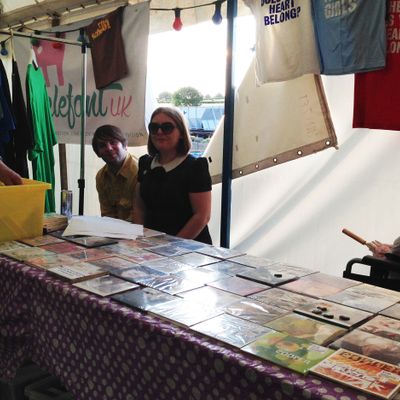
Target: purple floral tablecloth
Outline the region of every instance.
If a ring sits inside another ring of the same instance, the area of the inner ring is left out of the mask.
[[[189,400],[237,400],[285,400],[310,399],[333,400],[364,400],[376,398],[309,375],[305,376],[263,361],[202,336],[123,306],[109,299],[89,294],[49,275],[45,272],[0,256],[0,379],[11,380],[17,369],[28,358],[59,378],[74,395],[75,400],[123,400]]]

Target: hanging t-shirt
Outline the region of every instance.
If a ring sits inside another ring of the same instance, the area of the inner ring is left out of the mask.
[[[267,82],[286,81],[309,73],[320,74],[319,60],[312,20],[311,0],[287,0],[278,2],[274,0],[244,0],[251,10],[256,20],[256,78],[259,85]]]
[[[27,159],[27,151],[33,148],[34,142],[33,132],[28,120],[26,107],[23,95],[22,87],[17,63],[14,59],[12,65],[12,108],[14,115],[18,116],[15,121],[15,129],[13,133],[13,145],[15,158],[15,162],[13,169],[23,177],[29,178]]]
[[[353,120],[353,127],[356,128],[360,127],[365,128],[392,130],[396,130],[400,131],[400,115],[399,111],[400,97],[400,81],[399,77],[400,65],[400,9],[399,2],[395,0],[390,0],[389,5],[387,23],[387,51],[386,68],[379,70],[370,72],[355,74],[355,81],[354,105]]]
[[[7,145],[11,139],[11,132],[15,127],[14,120],[11,109],[10,98],[10,94],[8,82],[6,72],[3,64],[0,59],[0,155],[9,165],[7,154]]]
[[[103,17],[95,20],[85,28],[87,34],[90,42],[94,76],[97,90],[103,88],[113,82],[121,79],[127,75],[128,71],[123,40],[121,31],[124,6],[119,8]]]
[[[336,0],[313,0],[314,23],[320,55],[321,67],[321,73],[328,75],[334,75],[368,71],[383,68],[386,60],[386,32],[385,28],[386,0],[349,0],[341,3]]]
[[[52,184],[52,189],[47,190],[45,198],[45,212],[55,212],[54,186],[55,182],[54,169],[54,158],[53,147],[57,142],[56,134],[50,109],[50,105],[44,77],[40,68],[36,69],[32,64],[29,64],[27,70],[26,88],[28,111],[29,116],[33,130],[35,143],[33,149],[29,151],[29,158],[32,162],[33,175],[34,179]]]

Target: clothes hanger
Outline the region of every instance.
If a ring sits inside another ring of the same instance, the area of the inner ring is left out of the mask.
[[[11,57],[12,61],[16,61],[15,53],[14,48],[14,38],[13,31],[10,27],[9,29],[10,33],[10,43],[11,53]]]
[[[33,46],[31,46],[31,63],[36,71],[39,67],[36,60],[36,56],[33,49]]]
[[[39,67],[37,63],[36,58],[35,51],[34,53],[32,42],[30,48],[31,53],[30,58],[30,62],[37,71]],[[33,36],[33,34],[31,34],[31,39]]]

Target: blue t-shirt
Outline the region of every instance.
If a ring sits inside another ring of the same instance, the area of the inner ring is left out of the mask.
[[[386,35],[385,30],[386,0],[349,0],[345,1],[329,0],[313,0],[312,4],[313,8],[314,24],[320,56],[321,68],[321,74],[336,75],[375,70],[385,67],[386,51]]]

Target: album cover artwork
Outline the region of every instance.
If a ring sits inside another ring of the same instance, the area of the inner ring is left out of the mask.
[[[31,247],[26,244],[15,241],[6,241],[0,243],[0,254],[1,254],[5,251],[17,249],[22,248],[27,248]]]
[[[79,288],[98,295],[103,297],[107,296],[132,289],[139,288],[139,285],[132,283],[114,276],[109,275],[107,276],[102,276],[94,279],[86,280],[82,282],[74,283],[73,285]]]
[[[48,270],[48,269],[59,266],[69,266],[80,261],[75,258],[71,257],[67,254],[61,254],[53,253],[49,252],[49,254],[45,254],[41,256],[37,256],[30,258],[26,259],[24,262],[29,265],[39,268]]]
[[[221,261],[217,258],[202,254],[193,252],[173,257],[174,260],[187,264],[193,267],[194,268],[203,266],[215,263]]]
[[[288,314],[273,320],[267,323],[266,326],[277,331],[285,333],[289,335],[308,340],[316,344],[323,345],[329,344],[337,338],[349,332],[344,328],[317,320],[301,315],[293,313]]]
[[[241,349],[261,358],[303,374],[307,374],[309,370],[330,355],[334,353],[334,350],[318,345],[307,340],[289,335],[281,332],[272,331],[265,334]]]
[[[380,311],[380,314],[393,318],[399,319],[400,321],[400,303],[396,303],[389,307]]]
[[[129,306],[135,308],[146,311],[155,306],[166,302],[171,301],[176,299],[176,297],[166,293],[161,292],[157,290],[148,287],[146,288],[142,288],[135,290],[130,290],[122,293],[116,294],[111,297],[112,299]]]
[[[349,386],[385,399],[391,399],[400,388],[400,368],[359,354],[343,349],[341,349],[336,352],[311,369],[312,373],[332,380],[344,385]]]
[[[161,317],[186,328],[219,315],[221,311],[208,306],[205,306],[198,303],[179,298],[152,306],[147,310],[152,314]]]
[[[254,269],[250,269],[244,272],[237,275],[239,277],[251,280],[260,283],[271,286],[275,286],[282,285],[287,282],[297,279],[297,276],[288,274],[279,273],[275,273],[272,269],[266,268],[256,268]]]
[[[222,261],[215,263],[206,265],[202,267],[208,270],[210,270],[222,272],[230,276],[235,276],[238,274],[244,273],[250,269],[254,268],[253,267],[249,267],[244,265],[232,262],[228,260],[224,260],[226,261]]]
[[[40,247],[33,247],[22,245],[17,247],[13,247],[12,249],[4,250],[3,249],[2,254],[18,261],[25,261],[30,258],[46,256],[51,255],[56,253],[46,250]]]
[[[236,317],[228,314],[222,314],[220,315],[197,324],[191,327],[192,330],[203,334],[210,337],[240,348],[253,341],[264,334],[271,331],[270,329]]]
[[[245,298],[229,305],[224,308],[225,313],[247,320],[260,325],[264,325],[271,321],[289,313],[289,311],[266,304],[253,299]]]
[[[136,279],[136,282],[140,284],[173,295],[201,287],[204,285],[175,276],[171,275],[164,275],[162,276],[149,276]]]
[[[150,247],[148,250],[152,252],[160,255],[166,257],[170,257],[177,256],[191,252],[188,250],[173,244],[164,244],[166,245],[161,245],[153,247]]]
[[[276,307],[285,309],[289,311],[292,311],[297,308],[302,306],[306,307],[310,306],[310,307],[317,303],[317,299],[304,295],[293,292],[279,288],[272,288],[249,296],[264,303],[272,305]]]
[[[147,266],[138,264],[134,266],[127,269],[113,269],[110,274],[135,283],[140,283],[144,279],[149,278],[153,278],[161,276],[166,276],[166,274],[162,272],[153,269]]]
[[[363,331],[358,328],[351,331],[342,337],[334,341],[330,346],[335,349],[341,348],[388,363],[399,366],[400,368],[400,342],[395,341],[387,338]]]
[[[76,244],[66,241],[65,241],[58,243],[54,243],[41,246],[41,248],[55,253],[64,254],[80,251],[84,249],[84,247],[76,245]]]
[[[337,293],[325,297],[325,299],[334,302],[374,313],[377,313],[391,306],[400,301],[400,292],[395,291],[371,285],[367,284],[360,284]]]
[[[204,286],[197,289],[192,290],[180,293],[177,295],[180,297],[203,304],[208,305],[214,308],[223,308],[235,302],[240,301],[243,297],[215,288],[208,286]]]
[[[141,264],[151,268],[167,274],[172,274],[180,272],[185,270],[192,269],[193,267],[187,264],[182,263],[171,258],[163,258],[163,259],[152,261],[147,262],[143,264]]]
[[[211,246],[207,246],[195,251],[203,254],[222,259],[229,259],[229,258],[241,256],[246,254],[246,253],[239,250],[233,249],[228,249],[223,247]]]
[[[88,263],[84,262],[79,262],[74,264],[68,265],[61,265],[54,267],[48,269],[48,272],[52,274],[65,279],[73,283],[95,278],[102,276],[107,275],[107,271],[101,270],[100,268]]]
[[[185,279],[204,285],[207,284],[211,284],[217,281],[228,277],[229,276],[221,272],[210,271],[203,268],[193,268],[189,269],[175,273],[174,275],[179,277]]]
[[[324,296],[327,296],[335,294],[353,286],[360,285],[360,282],[327,274],[323,273],[315,273],[310,275],[304,276],[299,279],[281,286],[282,289],[290,290],[302,294],[312,296],[318,298],[327,298]]]
[[[269,287],[267,285],[238,277],[234,276],[228,277],[221,279],[216,280],[213,282],[211,281],[208,285],[219,289],[239,295],[245,297],[265,290]]]
[[[277,264],[277,261],[269,259],[245,254],[247,255],[243,255],[231,258],[230,261],[245,265],[251,267],[255,268],[262,267],[269,267],[275,264]]]
[[[383,337],[389,339],[394,340],[400,343],[400,320],[399,320],[381,315],[378,315],[371,319],[359,327],[360,330]]]
[[[318,300],[314,305],[301,305],[293,310],[297,313],[341,326],[345,328],[351,328],[361,324],[364,321],[372,317],[372,313],[335,303],[324,300]]]
[[[32,238],[23,239],[19,239],[19,241],[30,246],[34,246],[37,247],[45,245],[64,242],[64,240],[54,236],[46,234],[46,235],[37,236]]]
[[[97,266],[110,272],[114,270],[122,270],[134,267],[140,265],[128,259],[127,259],[116,256],[112,256],[109,253],[109,257],[90,261],[90,263]]]

